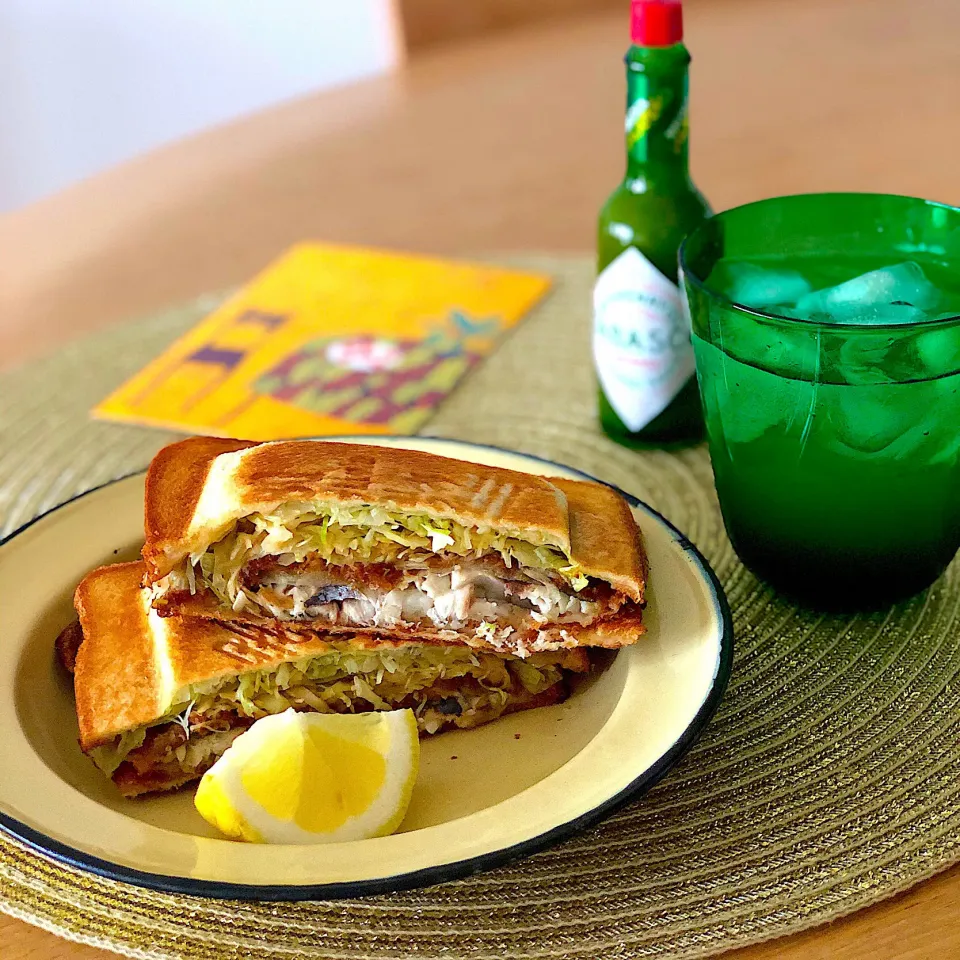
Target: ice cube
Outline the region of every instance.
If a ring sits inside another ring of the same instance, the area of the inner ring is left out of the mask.
[[[847,306],[837,309],[830,315],[834,321],[844,323],[855,323],[867,325],[874,324],[897,324],[916,323],[923,320],[928,319],[929,315],[922,309],[907,303],[878,304],[862,307]]]
[[[802,313],[794,307],[786,305],[780,305],[778,304],[773,312],[777,315],[780,316],[796,319],[814,319],[811,317]]]
[[[731,448],[754,441],[770,430],[785,432],[793,420],[805,413],[809,404],[809,384],[787,379],[741,362],[719,350],[713,345],[695,340],[698,365],[701,375],[701,391],[709,423],[719,425],[718,435],[733,456],[737,456]]]
[[[933,379],[960,371],[960,331],[952,325],[941,329],[935,328],[922,330],[915,341],[918,361],[917,368],[913,373],[913,379],[922,380]]]
[[[919,422],[891,443],[886,449],[885,454],[898,459],[912,459],[931,464],[946,464],[955,466],[960,455],[960,433],[955,428],[960,412],[960,379],[955,375],[911,386],[923,392],[916,397],[915,403],[924,413]]]
[[[960,372],[960,329],[952,325],[942,329],[935,326],[919,325],[907,335],[864,325],[861,329],[850,329],[825,336],[824,377],[831,382],[856,385],[887,383],[892,384],[932,380]]]
[[[960,431],[955,430],[955,425],[960,419],[960,375],[956,374],[931,381],[928,386],[934,398],[929,406],[935,413],[938,431],[932,433],[937,447],[931,459],[931,463],[946,463],[955,465],[960,457]]]
[[[960,374],[923,382],[867,385],[842,385],[829,387],[828,419],[836,440],[842,449],[863,455],[882,456],[885,461],[898,460],[920,463],[956,465],[960,452],[960,433],[955,426],[960,419]]]
[[[769,270],[750,263],[738,262],[728,265],[728,272],[732,281],[727,293],[728,297],[736,303],[759,309],[782,304],[792,304],[811,291],[811,284],[796,271],[786,270]]]
[[[933,309],[940,300],[940,292],[926,277],[919,265],[910,261],[866,273],[833,287],[809,293],[801,297],[796,304],[797,310],[806,314],[821,313],[836,317],[844,322],[902,322],[898,319],[866,319],[872,314],[863,308],[910,307],[925,311]],[[898,313],[905,316],[906,312],[901,309]]]
[[[901,438],[901,447],[906,445],[902,438],[908,435],[912,437],[918,424],[922,422],[922,412],[912,404],[905,404],[898,395],[903,389],[909,389],[911,385],[882,384],[839,385],[831,388],[828,409],[828,416],[837,438],[843,446],[863,454],[879,454]]]
[[[806,380],[816,379],[818,373],[820,348],[818,332],[805,324],[789,325],[772,321],[761,323],[747,317],[736,317],[721,326],[720,347],[737,359],[791,379]]]
[[[891,351],[893,344],[889,339],[879,340],[874,337],[859,336],[853,335],[840,345],[836,354],[831,356],[831,375],[838,382],[847,384],[860,385],[887,383],[892,379],[888,370]]]

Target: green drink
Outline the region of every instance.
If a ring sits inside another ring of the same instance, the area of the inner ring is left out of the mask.
[[[602,207],[598,228],[598,278],[594,294],[594,357],[600,386],[599,397],[601,426],[613,439],[628,445],[645,446],[689,442],[702,437],[703,424],[688,325],[677,285],[677,251],[685,235],[709,213],[707,205],[689,177],[687,97],[689,54],[682,42],[681,4],[662,0],[634,0],[632,7],[632,44],[626,56],[628,91],[626,121],[627,165],[625,178]]]
[[[703,224],[682,247],[681,262],[694,333],[693,342],[717,490],[727,531],[740,558],[757,575],[801,601],[832,610],[880,607],[923,590],[941,574],[960,545],[960,210],[911,198],[863,194],[825,194],[771,199],[728,211]]]

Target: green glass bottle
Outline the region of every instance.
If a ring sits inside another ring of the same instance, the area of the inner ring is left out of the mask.
[[[598,235],[598,277],[594,292],[593,352],[599,383],[600,422],[606,433],[621,444],[642,447],[691,443],[703,437],[703,419],[695,372],[689,324],[677,284],[679,247],[684,237],[712,211],[689,177],[687,99],[689,54],[682,42],[682,9],[679,0],[632,0],[631,46],[626,56],[628,94],[626,118],[627,171],[623,181],[613,192],[600,212]]]

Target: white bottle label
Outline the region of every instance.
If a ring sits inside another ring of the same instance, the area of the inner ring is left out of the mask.
[[[607,266],[598,277],[594,290],[593,348],[595,365],[602,388],[609,402],[625,425],[634,432],[644,427],[668,406],[695,370],[689,323],[679,289],[636,249],[630,247]]]

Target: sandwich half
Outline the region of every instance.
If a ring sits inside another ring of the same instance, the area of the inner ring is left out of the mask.
[[[57,644],[60,661],[73,673],[81,747],[127,797],[172,789],[198,779],[255,719],[287,710],[352,713],[405,708],[413,709],[420,731],[428,734],[451,728],[473,728],[510,712],[557,703],[567,695],[570,675],[587,671],[591,663],[583,648],[535,653],[522,658],[505,653],[492,644],[452,645],[427,639],[389,638],[370,633],[288,630],[282,622],[272,626],[197,618],[161,617],[151,606],[151,592],[141,586],[147,567],[139,562],[99,568],[83,579],[74,595],[79,622],[62,633]]]
[[[184,616],[255,625],[281,624],[287,629],[469,644],[519,656],[589,646],[618,647],[635,642],[641,634],[646,564],[638,529],[628,505],[616,492],[600,484],[536,476],[394,447],[334,442],[296,441],[257,444],[210,438],[194,438],[168,446],[157,455],[147,474],[145,509],[145,585],[160,616]]]

